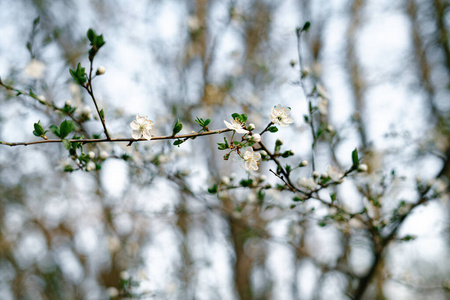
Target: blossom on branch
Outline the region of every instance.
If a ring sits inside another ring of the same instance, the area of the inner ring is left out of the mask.
[[[224,121],[225,124],[227,128],[233,130],[237,132],[237,133],[244,134],[248,133],[249,131],[244,129],[242,123],[236,119],[230,119],[231,123]]]
[[[284,107],[280,104],[277,105],[271,109],[270,119],[272,123],[285,127],[294,122],[294,120],[290,117],[290,113],[291,109],[287,107]]]
[[[33,79],[40,79],[43,77],[46,67],[44,63],[40,61],[33,59],[25,68],[25,74],[29,77]]]
[[[258,170],[258,166],[260,162],[261,157],[260,153],[256,152],[254,152],[252,148],[248,148],[250,149],[246,150],[243,157],[245,161],[245,165],[244,166],[247,171],[252,170]]]
[[[151,140],[151,131],[153,128],[153,121],[147,119],[147,117],[142,117],[137,114],[136,116],[136,120],[130,123],[130,125],[132,129],[132,134],[131,134],[134,139],[139,139],[143,137],[148,140]]]
[[[298,181],[298,185],[307,189],[311,190],[315,190],[319,187],[313,178],[301,177]]]

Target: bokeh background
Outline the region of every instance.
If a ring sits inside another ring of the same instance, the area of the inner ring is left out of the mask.
[[[272,148],[276,138],[283,138],[283,147],[296,153],[284,162],[294,164],[312,158],[310,129],[304,120],[309,106],[299,85],[299,59],[295,29],[310,20],[312,28],[303,35],[301,55],[307,74],[306,87],[322,92],[313,102],[320,108],[314,120],[324,131],[315,148],[316,169],[324,173],[330,165],[343,170],[351,166],[351,151],[357,146],[369,171],[345,179],[343,184],[323,192],[325,196],[335,192],[340,204],[349,214],[343,214],[314,199],[294,204],[292,193],[275,189],[241,188],[226,189],[250,177],[264,185],[282,183],[268,170],[276,168],[272,162],[262,162],[259,172],[249,175],[238,160],[224,161],[216,143],[224,140],[221,136],[198,138],[174,148],[170,141],[85,145],[85,151],[109,153],[98,172],[63,172],[72,163],[63,145],[49,144],[20,147],[0,146],[0,299],[448,299],[450,288],[449,191],[450,123],[450,3],[446,0],[179,0],[101,1],[1,0],[0,11],[0,75],[3,81],[23,90],[30,90],[61,107],[70,98],[81,116],[89,107],[95,116],[94,105],[86,93],[73,83],[68,70],[79,62],[88,67],[86,30],[93,27],[107,42],[95,59],[94,66],[104,65],[107,73],[94,79],[96,97],[105,112],[108,129],[113,137],[131,137],[130,123],[138,113],[155,121],[155,135],[170,134],[176,117],[184,123],[183,134],[199,128],[194,122],[196,116],[213,119],[210,128],[222,128],[232,112],[246,113],[259,131],[269,123],[270,108],[279,103],[291,107],[295,124],[262,138]],[[19,97],[0,86],[0,142],[19,142],[35,140],[32,124],[40,120],[43,125],[59,124],[65,117],[28,97]],[[89,134],[102,134],[101,123],[93,118],[82,123]],[[295,172],[295,178],[311,177],[311,164]],[[216,195],[206,192],[214,183],[220,188]],[[39,61],[37,75],[28,69]],[[381,205],[373,209],[366,199]]]

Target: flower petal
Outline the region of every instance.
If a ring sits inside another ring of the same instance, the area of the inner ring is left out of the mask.
[[[135,139],[140,139],[142,135],[142,132],[139,130],[133,130],[131,135],[133,135],[131,136]]]

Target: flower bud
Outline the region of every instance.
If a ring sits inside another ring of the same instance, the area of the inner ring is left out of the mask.
[[[91,171],[92,171],[96,169],[96,164],[93,162],[91,161],[87,163],[86,167],[86,171],[90,172]]]
[[[321,177],[325,179],[329,177],[329,174],[325,172],[321,174]]]
[[[303,160],[300,164],[299,166],[302,167],[304,167],[308,165],[308,161],[307,160]]]
[[[254,134],[253,134],[250,139],[252,141],[257,143],[261,141],[261,137],[260,134],[256,134],[258,133]]]
[[[73,100],[69,99],[65,101],[65,106],[72,106],[72,101]]]
[[[108,158],[109,155],[107,151],[101,151],[99,155],[99,157],[103,160],[107,158]]]
[[[361,172],[367,172],[368,170],[368,166],[365,164],[360,164],[358,167],[358,171]]]
[[[129,273],[126,271],[121,271],[120,274],[120,278],[123,280],[128,280],[130,277]]]
[[[247,127],[248,130],[250,131],[255,129],[255,125],[252,123],[250,123]]]
[[[46,101],[45,96],[43,95],[38,95],[37,98],[38,99],[41,101]]]
[[[230,181],[229,177],[225,176],[224,175],[221,179],[221,181],[223,184],[228,185],[230,184]]]
[[[88,155],[90,159],[94,159],[95,157],[95,152],[91,151],[90,152],[89,150]]]
[[[313,177],[316,178],[320,177],[319,176],[319,172],[318,171],[314,171],[313,173]]]
[[[99,66],[96,72],[96,75],[101,75],[105,73],[106,72],[106,68],[102,66]]]

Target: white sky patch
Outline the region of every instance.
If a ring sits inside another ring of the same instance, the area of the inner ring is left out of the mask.
[[[175,39],[180,33],[179,32],[181,26],[180,22],[181,18],[180,13],[181,11],[178,4],[174,2],[168,2],[166,1],[165,5],[161,7],[161,9],[156,19],[156,30],[159,34],[162,39],[167,40]]]
[[[101,177],[101,181],[102,185],[105,189],[110,195],[119,196],[121,195],[128,184],[128,164],[121,160],[112,159],[108,159],[102,164]]]

